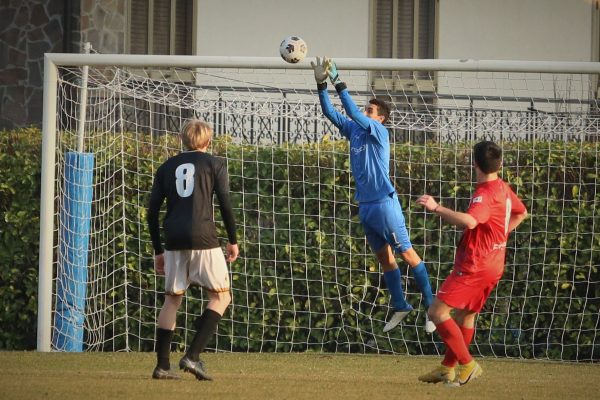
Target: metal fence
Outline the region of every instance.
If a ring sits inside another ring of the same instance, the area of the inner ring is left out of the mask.
[[[341,139],[339,132],[323,115],[319,104],[314,101],[288,100],[284,91],[278,97],[265,102],[249,100],[225,100],[201,102],[198,110],[132,98],[116,98],[92,97],[88,99],[87,123],[88,130],[114,129],[160,135],[178,132],[183,121],[191,117],[200,118],[213,125],[215,135],[228,135],[237,143],[264,145],[279,145],[285,143],[311,143],[320,141],[326,135],[332,139]],[[593,101],[586,105],[587,112],[555,113],[537,111],[532,99],[510,99],[511,110],[464,108],[455,108],[437,105],[432,98],[426,99],[421,95],[411,100],[406,94],[401,98],[388,98],[392,104],[392,113],[388,125],[392,141],[421,143],[427,140],[443,142],[467,141],[484,139],[510,141],[534,140],[598,142],[600,135],[600,115],[597,102]],[[76,125],[76,96],[63,95],[61,129],[72,130]],[[355,92],[355,98],[371,98],[374,93],[363,93]],[[481,99],[472,97],[471,104]],[[563,103],[568,100],[556,99]]]

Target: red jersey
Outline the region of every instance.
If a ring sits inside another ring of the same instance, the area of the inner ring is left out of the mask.
[[[456,252],[454,268],[456,272],[469,274],[487,270],[487,274],[496,272],[499,278],[504,270],[506,246],[508,235],[508,225],[512,214],[520,214],[526,212],[525,206],[512,190],[509,185],[500,179],[478,184],[472,197],[467,213],[477,219],[478,225],[472,229],[465,229],[462,236]]]

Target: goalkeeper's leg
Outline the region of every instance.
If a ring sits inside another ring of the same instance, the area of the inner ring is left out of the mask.
[[[401,208],[395,195],[387,201],[379,203],[359,206],[359,216],[365,230],[366,236],[370,246],[374,251],[383,271],[385,281],[391,297],[391,301],[394,311],[391,318],[384,327],[383,332],[387,332],[397,326],[414,308],[406,301],[403,290],[400,270],[396,262],[394,251],[403,252],[412,249]]]
[[[432,304],[433,296],[428,274],[424,263],[414,249],[410,240],[402,209],[396,195],[390,200],[372,210],[368,207],[361,206],[359,212],[370,244],[372,248],[382,248],[377,246],[380,240],[379,235],[372,234],[379,232],[383,240],[389,245],[377,252],[378,258],[386,274],[397,267],[393,251],[400,254],[402,258],[411,268],[417,285],[422,294],[423,302],[426,309]],[[384,333],[403,319],[412,309],[404,300],[404,295],[402,292],[402,299],[394,304],[396,312],[384,329]],[[435,329],[435,325],[426,319],[426,331],[431,334]],[[393,285],[389,285],[389,279],[386,275],[386,282],[394,299]],[[397,286],[401,289],[401,284],[399,276]],[[371,220],[367,221],[368,216]]]
[[[423,306],[427,310],[431,305],[433,301],[433,295],[428,273],[426,266],[424,262],[412,247],[411,247],[400,254],[403,260],[408,263],[413,274],[417,286],[422,295]],[[432,334],[436,329],[435,325],[426,314],[426,318],[425,329],[427,333]]]
[[[384,278],[391,297],[391,300],[394,311],[391,318],[386,324],[383,330],[384,333],[389,331],[398,325],[413,309],[411,305],[406,302],[402,286],[401,273],[395,260],[390,246],[386,244],[383,248],[376,253],[377,258],[384,272]]]
[[[181,369],[192,374],[199,380],[213,380],[208,374],[204,362],[200,359],[199,355],[204,349],[216,331],[219,322],[223,314],[231,301],[231,296],[229,291],[224,292],[208,292],[209,301],[205,310],[201,316],[195,321],[196,333],[185,355],[180,361],[179,365]]]
[[[180,379],[179,375],[175,374],[170,368],[170,348],[176,321],[176,315],[182,300],[182,294],[178,295],[166,295],[164,304],[159,314],[156,347],[157,359],[157,363],[152,376],[155,379]]]

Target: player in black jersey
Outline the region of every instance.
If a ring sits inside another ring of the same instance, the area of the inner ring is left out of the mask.
[[[231,301],[229,277],[226,261],[233,262],[239,255],[233,213],[230,201],[228,177],[225,160],[206,153],[212,137],[212,128],[206,123],[199,120],[189,120],[181,130],[181,139],[186,151],[170,158],[159,167],[154,179],[148,211],[148,224],[155,254],[154,264],[156,273],[165,276],[165,302],[159,314],[156,349],[157,361],[152,377],[156,379],[180,379],[171,369],[169,361],[170,347],[176,322],[176,313],[181,304],[183,295],[190,285],[198,285],[207,290],[209,301],[203,313],[195,322],[196,333],[186,353],[179,363],[180,369],[193,374],[198,380],[211,380],[199,356],[214,333],[223,314]],[[225,258],[217,237],[213,213],[213,197],[216,193],[228,237]],[[165,250],[162,245],[159,224],[159,212],[165,197],[167,201],[167,212],[163,222]]]

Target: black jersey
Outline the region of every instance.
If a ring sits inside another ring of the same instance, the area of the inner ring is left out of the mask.
[[[219,247],[213,212],[213,195],[216,194],[230,244],[237,244],[234,218],[229,195],[229,186],[227,170],[224,160],[201,151],[190,151],[181,153],[169,159],[158,168],[154,179],[148,211],[148,223],[155,254],[160,254],[164,251],[161,242],[159,226],[159,211],[164,199],[167,198],[167,211],[163,224],[165,239],[165,249],[170,250],[190,250],[209,249]]]

